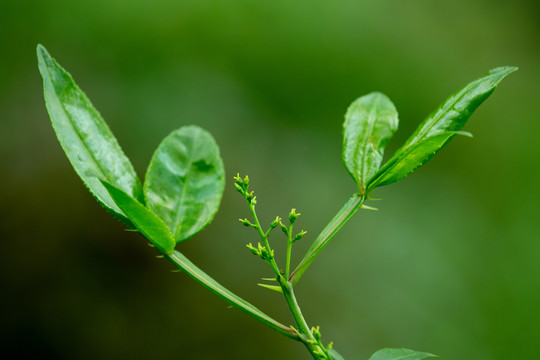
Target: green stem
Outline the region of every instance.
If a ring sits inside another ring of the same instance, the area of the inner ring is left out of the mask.
[[[220,284],[200,269],[181,253],[175,250],[173,254],[168,254],[164,252],[163,255],[194,280],[236,308],[258,320],[270,328],[285,336],[298,341],[303,341],[292,329],[278,322],[232,292]]]
[[[293,283],[288,281],[290,270],[290,263],[292,248],[292,233],[293,225],[290,223],[287,235],[287,246],[286,267],[285,278],[281,273],[275,261],[268,239],[268,234],[263,231],[256,213],[254,202],[246,197],[253,219],[254,224],[268,254],[272,254],[267,258],[265,258],[272,268],[280,285],[282,292],[291,311],[294,320],[298,328],[298,333],[291,328],[289,330],[294,331],[297,336],[296,340],[302,341],[315,360],[331,360],[331,357],[321,344],[319,344],[308,325],[302,313],[299,305],[295,297],[293,289]]]
[[[293,285],[289,282],[280,279],[280,284],[287,303],[300,333],[303,336],[302,341],[315,360],[325,360],[326,357],[322,357],[315,352],[321,352],[325,353],[326,351],[319,346],[308,325],[302,313],[299,305],[294,294]]]
[[[250,202],[248,200],[248,204],[252,215],[255,222],[256,228],[259,234],[260,238],[261,238],[266,249],[269,254],[273,254],[269,244],[268,237],[263,231],[259,221],[255,210],[255,206]],[[281,274],[273,256],[272,256],[268,262],[269,262],[276,276],[276,279],[283,279],[283,276]]]
[[[292,233],[293,227],[292,223],[289,227],[287,237],[287,243],[286,262],[286,274],[285,278],[288,279],[290,274],[290,264],[291,260],[292,244],[293,243],[292,238]]]

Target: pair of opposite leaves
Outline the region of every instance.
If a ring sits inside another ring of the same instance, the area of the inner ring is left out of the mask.
[[[75,170],[97,201],[115,217],[131,228],[135,228],[162,251],[172,253],[176,244],[193,236],[210,223],[218,209],[225,184],[224,166],[216,142],[208,132],[196,126],[186,126],[174,131],[164,139],[155,152],[146,173],[144,187],[140,182],[129,159],[126,157],[108,126],[86,96],[75,83],[72,78],[50,55],[43,46],[38,45],[37,51],[40,71],[44,82],[44,96],[53,127],[62,147]]]
[[[225,183],[224,168],[216,142],[208,132],[196,126],[186,126],[174,131],[162,141],[152,158],[142,186],[130,162],[121,149],[116,139],[101,116],[70,76],[50,55],[43,46],[39,45],[37,51],[40,71],[43,78],[46,104],[54,129],[62,147],[74,168],[89,190],[103,207],[124,224],[139,231],[161,250],[171,254],[177,243],[192,237],[210,223],[218,209]],[[402,147],[381,167],[385,146],[398,128],[398,117],[396,108],[384,94],[375,92],[361,97],[351,104],[345,116],[344,129],[343,160],[348,171],[358,185],[361,196],[366,196],[379,186],[387,185],[402,179],[426,162],[460,131],[474,110],[489,96],[504,77],[518,69],[514,67],[501,67],[492,70],[485,76],[472,82],[445,101],[436,111],[429,115]]]

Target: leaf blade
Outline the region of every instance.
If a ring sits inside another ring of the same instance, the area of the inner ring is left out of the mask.
[[[164,222],[149,209],[117,187],[101,179],[101,182],[117,205],[135,226],[137,230],[151,242],[161,251],[171,255],[176,244]]]
[[[42,45],[37,45],[37,52],[39,69],[43,79],[44,95],[47,109],[56,135],[62,147],[74,169],[90,192],[105,209],[118,219],[126,224],[130,225],[126,217],[116,205],[98,178],[104,179],[136,198],[142,200],[142,186],[129,160],[123,152],[111,131],[101,116],[84,93],[75,83],[71,75],[56,62]]]
[[[438,358],[438,356],[429,353],[419,352],[407,349],[397,349],[385,348],[387,349],[382,349],[376,352],[371,356],[369,360],[421,360],[429,358]]]
[[[347,170],[357,183],[361,193],[365,193],[367,182],[378,170],[382,161],[385,147],[387,143],[397,130],[398,126],[398,114],[394,105],[386,95],[378,92],[374,92],[359,98],[350,105],[345,115],[342,159]]]
[[[427,138],[422,141],[408,147],[399,152],[396,157],[387,163],[381,170],[384,170],[381,175],[377,179],[374,185],[370,185],[372,188],[387,185],[401,180],[431,159],[434,155],[448,143],[456,134],[452,132],[447,132]]]
[[[469,83],[464,87],[453,94],[423,121],[414,133],[409,138],[403,147],[407,147],[428,137],[444,132],[461,130],[474,111],[491,95],[499,83],[507,76],[513,72],[518,71],[517,67],[506,66],[492,69],[484,76]]]
[[[148,206],[153,211],[165,222],[177,243],[188,239],[200,231],[211,222],[218,209],[225,186],[225,176],[223,163],[220,156],[218,146],[210,133],[196,126],[186,126],[174,131],[164,139],[155,152],[148,168],[143,189]]]
[[[444,147],[452,140],[454,136],[449,136],[446,141],[436,141],[443,139],[446,134],[464,134],[461,130],[474,111],[491,95],[499,83],[507,76],[519,68],[510,66],[492,69],[484,76],[471,82],[461,89],[453,94],[425,119],[405,143],[379,171],[368,182],[368,194],[379,186],[387,185],[402,179],[428,161],[433,155]],[[425,157],[421,159],[417,158],[409,159],[414,163],[420,163],[419,167],[412,164],[405,164],[409,160],[403,153],[414,151],[427,146],[430,142],[433,147],[430,151],[424,150]],[[404,173],[403,168],[409,168],[410,172]],[[393,173],[396,169],[400,169],[399,174]]]

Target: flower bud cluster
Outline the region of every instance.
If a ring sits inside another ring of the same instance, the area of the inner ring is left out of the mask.
[[[237,190],[239,192],[245,197],[249,204],[254,205],[256,204],[256,198],[254,195],[253,191],[249,192],[248,193],[249,183],[249,177],[246,175],[243,180],[238,174],[234,178],[235,184],[234,182],[235,187]]]
[[[271,261],[274,257],[274,250],[268,251],[265,247],[260,244],[262,243],[258,243],[256,248],[252,244],[252,242],[245,246],[247,246],[253,254],[258,256],[262,259],[266,261]]]
[[[321,359],[330,359],[326,349],[325,348],[321,341],[322,337],[319,326],[316,326],[311,328],[311,332],[314,338],[315,339],[308,340],[306,341],[310,344],[314,346],[314,348],[313,353],[316,355],[321,357]],[[333,344],[331,342],[327,347],[327,349],[331,349]]]

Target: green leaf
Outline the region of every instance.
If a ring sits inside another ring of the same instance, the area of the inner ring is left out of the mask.
[[[210,223],[218,209],[225,185],[224,167],[219,152],[219,148],[210,133],[196,126],[186,126],[174,131],[162,141],[154,154],[148,169],[144,185],[144,192],[148,207],[164,221],[177,243],[192,237]]]
[[[398,128],[398,114],[394,105],[387,96],[381,93],[375,92],[358,98],[351,104],[345,116],[343,150],[342,158],[347,170],[359,186],[361,194],[365,193],[367,182],[378,170],[382,161],[385,147]]]
[[[398,181],[404,178],[429,160],[456,135],[454,132],[445,132],[425,139],[413,145],[398,152],[385,166],[382,170],[384,170],[377,179],[376,186],[381,186],[390,184]]]
[[[289,280],[293,285],[297,283],[300,279],[300,278],[307,269],[329,242],[345,224],[356,212],[361,207],[365,200],[365,197],[355,194],[347,201],[334,217],[326,226],[314,241],[306,254],[300,263],[290,275]]]
[[[447,99],[440,107],[427,117],[400,149],[394,155],[368,182],[368,193],[378,186],[387,185],[402,179],[417,168],[425,163],[451,140],[455,134],[463,134],[461,130],[469,118],[479,105],[491,95],[499,83],[508,75],[518,69],[515,67],[499,67],[488,72],[485,76],[470,83]],[[405,156],[406,152],[410,156]]]
[[[429,353],[417,352],[412,350],[406,349],[392,349],[386,348],[388,349],[382,349],[378,351],[371,356],[369,360],[421,360],[429,358],[438,358],[438,356]]]
[[[131,221],[139,232],[144,236],[162,252],[172,254],[175,246],[175,242],[167,227],[162,220],[151,211],[135,199],[120,189],[107,182],[102,180],[101,182],[108,192],[116,204]]]
[[[332,359],[333,360],[346,360],[334,349],[328,349],[328,353],[329,353]]]
[[[73,167],[88,189],[102,206],[118,219],[129,226],[130,222],[114,202],[98,179],[103,179],[139,200],[143,200],[142,187],[132,165],[121,149],[116,139],[100,115],[83,92],[75,83],[72,78],[49,54],[43,46],[37,45],[37,52],[39,69],[43,79],[44,95],[47,109],[56,135],[62,147]]]

